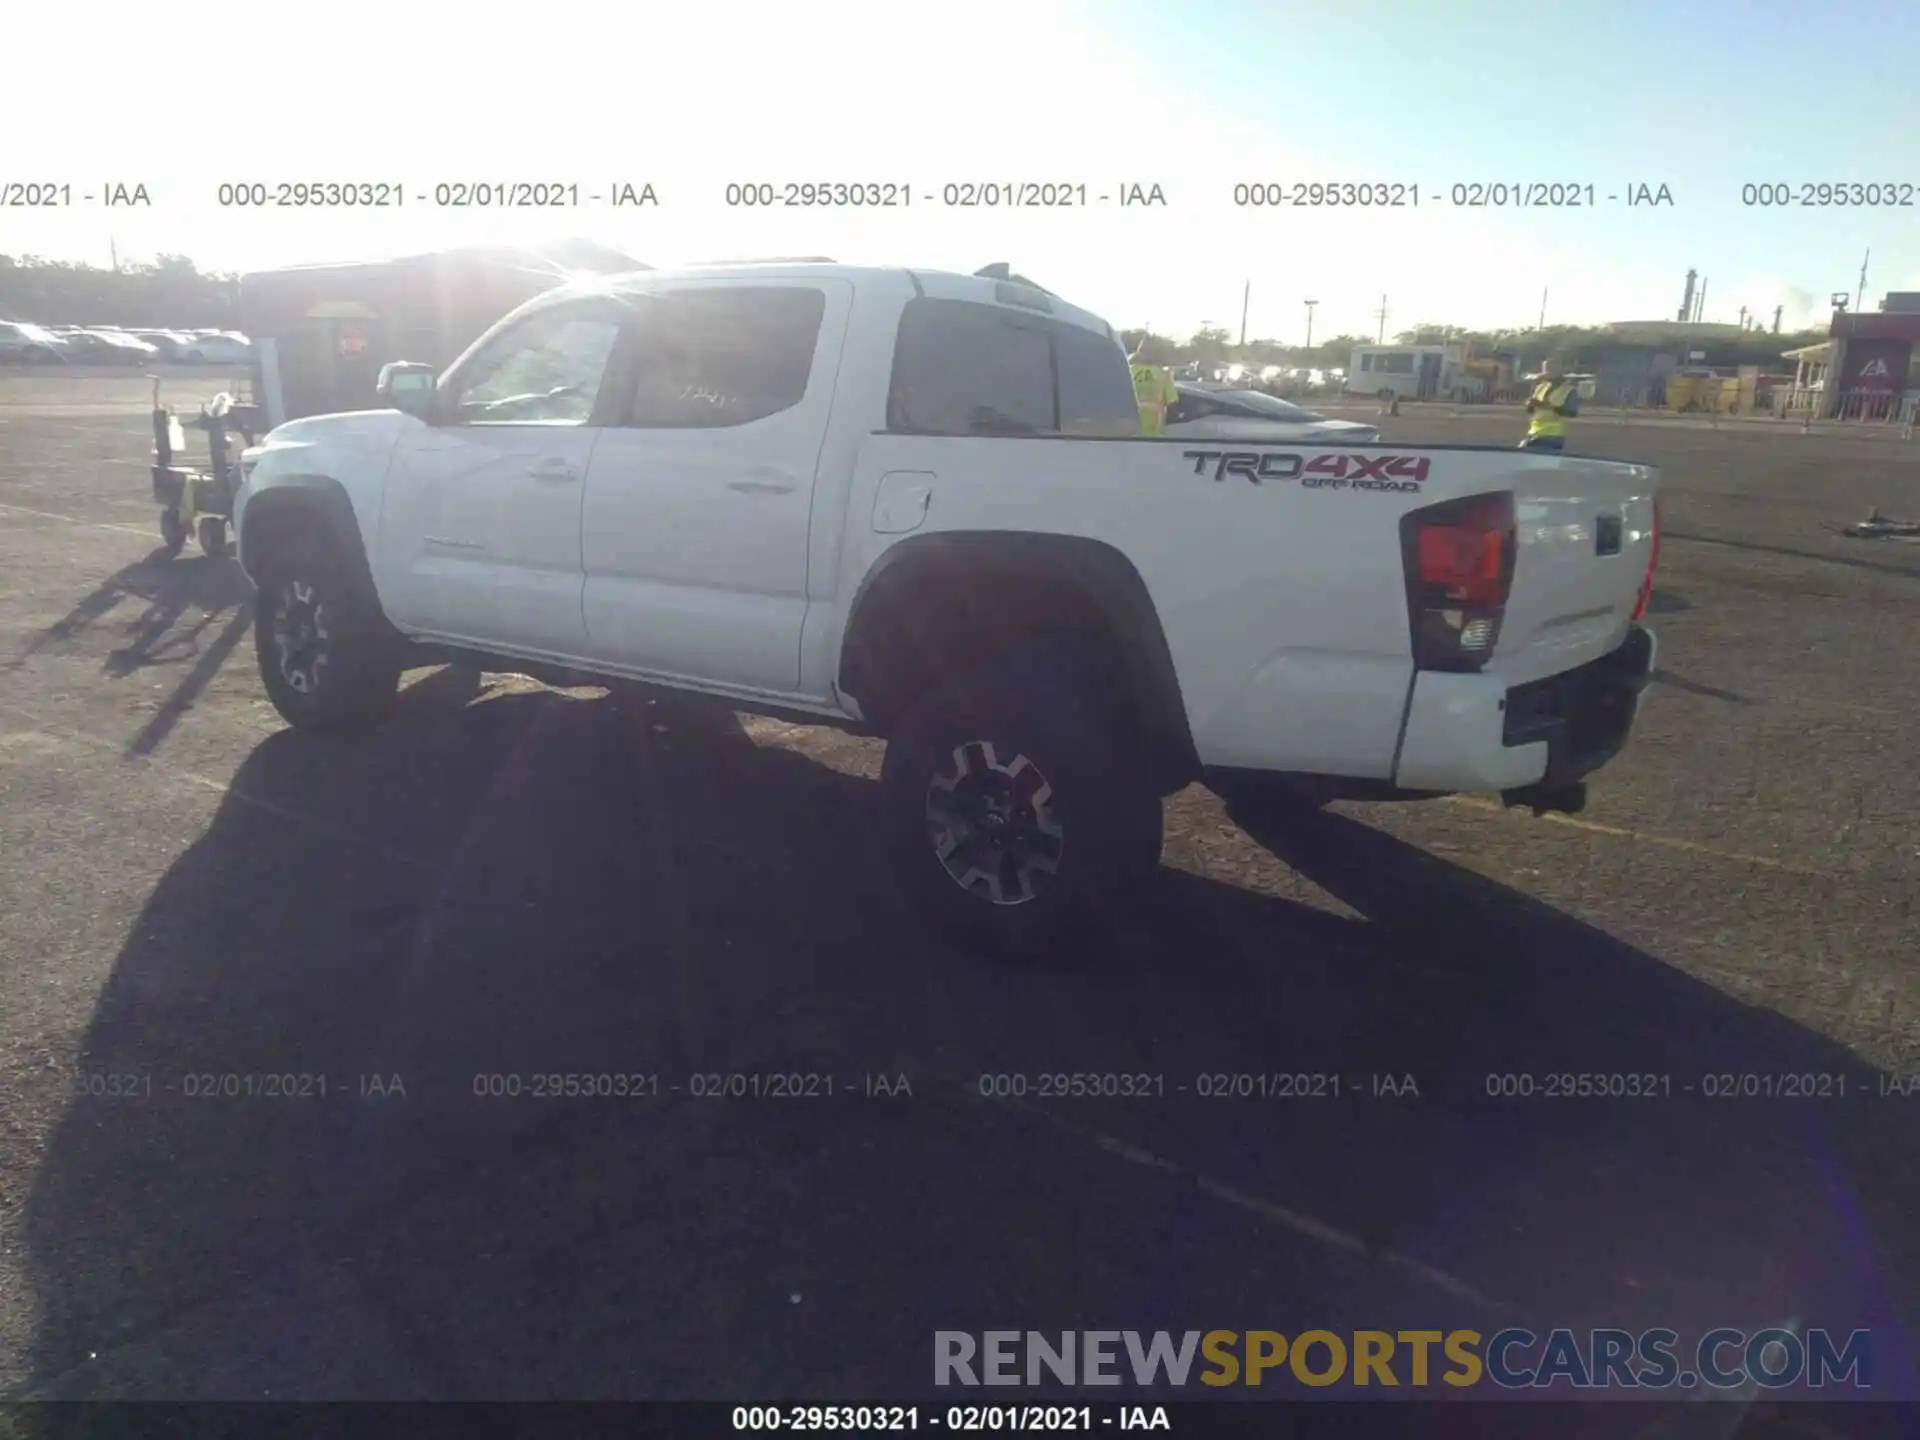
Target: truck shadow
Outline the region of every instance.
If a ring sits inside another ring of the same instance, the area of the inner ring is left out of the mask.
[[[1068,972],[1011,968],[930,940],[903,911],[882,863],[859,741],[815,754],[755,741],[730,714],[667,704],[646,715],[550,692],[471,697],[471,679],[449,671],[406,692],[395,722],[358,747],[276,733],[250,754],[203,836],[169,868],[130,929],[82,1043],[78,1087],[26,1197],[24,1232],[38,1308],[30,1394],[64,1398],[885,1396],[920,1388],[932,1328],[991,1324],[1207,1327],[1229,1314],[1295,1325],[1487,1324],[1516,1313],[1554,1324],[1872,1324],[1895,1239],[1864,1221],[1859,1152],[1882,1139],[1832,1111],[1661,1099],[1538,1103],[1488,1098],[1486,1075],[1578,1070],[1692,1075],[1703,1069],[1865,1071],[1821,1038],[1733,1002],[1617,939],[1338,814],[1259,832],[1260,842],[1362,919],[1166,869],[1140,920]],[[1140,1099],[1042,1099],[1036,1078],[1049,1073],[1160,1077]],[[1335,1076],[1339,1098],[1219,1097],[1233,1078]],[[696,1098],[733,1075],[801,1075],[813,1098]],[[598,1099],[536,1097],[542,1075],[578,1077]],[[1027,1096],[993,1100],[993,1076],[1035,1076]],[[909,1082],[912,1098],[872,1098],[873,1077]],[[1407,1259],[1456,1278],[1437,1290]]]

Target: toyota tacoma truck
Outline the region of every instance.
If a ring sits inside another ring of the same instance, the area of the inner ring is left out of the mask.
[[[245,452],[234,521],[239,561],[259,591],[255,641],[266,694],[293,727],[343,736],[365,732],[392,704],[403,669],[449,658],[565,684],[702,692],[740,710],[839,726],[887,741],[878,806],[903,883],[931,921],[978,942],[1023,954],[1070,942],[1109,920],[1159,866],[1162,800],[1193,782],[1322,800],[1482,792],[1544,812],[1583,804],[1584,779],[1624,745],[1655,657],[1644,626],[1658,547],[1657,472],[1638,464],[1474,446],[1143,438],[1121,341],[1103,320],[997,265],[972,275],[807,262],[658,270],[570,285],[533,299],[499,321],[444,372],[398,362],[381,373],[382,410],[296,419]]]

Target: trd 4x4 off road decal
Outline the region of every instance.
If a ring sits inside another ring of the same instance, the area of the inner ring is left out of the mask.
[[[1299,480],[1304,487],[1378,491],[1417,492],[1429,474],[1429,457],[1346,453],[1320,453],[1309,459],[1297,454],[1272,452],[1199,450],[1182,452],[1183,457],[1193,462],[1195,475],[1210,475],[1217,483],[1233,476],[1257,485],[1269,480]]]
[[[1261,452],[1186,451],[1182,457],[1194,461],[1194,475],[1205,475],[1212,466],[1212,478],[1217,482],[1232,476],[1245,479],[1257,485],[1266,480],[1292,480],[1300,477],[1304,467],[1304,458],[1296,454]]]

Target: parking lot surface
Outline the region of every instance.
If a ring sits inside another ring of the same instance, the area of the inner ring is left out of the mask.
[[[1169,801],[1164,872],[1133,931],[1070,965],[1016,968],[929,940],[892,891],[872,820],[877,744],[680,703],[637,717],[591,691],[557,693],[512,677],[417,672],[391,725],[351,748],[288,733],[256,681],[248,588],[230,560],[158,556],[142,379],[0,375],[0,1394],[19,1398],[899,1398],[928,1392],[935,1329],[1204,1329],[1814,1326],[1873,1331],[1876,1391],[1920,1397],[1920,1084],[1920,921],[1920,548],[1834,534],[1869,511],[1920,513],[1920,448],[1831,437],[1576,422],[1572,449],[1660,464],[1668,525],[1655,610],[1662,665],[1633,741],[1578,818],[1537,819],[1471,800],[1348,806],[1276,827],[1194,788]],[[1523,1099],[1489,1093],[1562,1073],[1661,1078],[1643,1098]],[[1513,442],[1511,416],[1386,419],[1387,439]],[[1158,1076],[1142,1098],[1041,1098],[1043,1075]],[[1224,1077],[1335,1076],[1316,1099],[1205,1095]],[[1738,1095],[1743,1077],[1829,1076],[1818,1099]],[[727,1093],[731,1076],[801,1076],[802,1097]],[[536,1098],[543,1074],[640,1094]],[[218,388],[206,375],[168,381],[177,404]]]

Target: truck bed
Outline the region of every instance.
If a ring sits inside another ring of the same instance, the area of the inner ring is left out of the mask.
[[[1391,779],[1415,677],[1400,522],[1407,512],[1450,499],[1506,491],[1514,495],[1518,552],[1507,618],[1484,674],[1514,687],[1596,661],[1623,644],[1646,575],[1653,539],[1657,471],[1629,462],[1459,445],[1295,445],[1186,439],[955,438],[879,433],[867,437],[856,466],[838,571],[844,580],[864,573],[881,552],[913,535],[947,530],[1052,532],[1106,542],[1132,561],[1146,585],[1169,643],[1194,738],[1203,762]],[[905,533],[879,533],[882,516],[894,525],[899,493],[928,491],[923,521]]]

